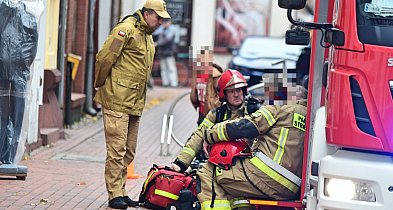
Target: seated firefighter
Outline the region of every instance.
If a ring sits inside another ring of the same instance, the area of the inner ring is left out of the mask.
[[[176,158],[171,167],[177,171],[185,171],[199,151],[202,151],[204,139],[204,133],[206,129],[211,127],[215,124],[227,120],[239,118],[255,111],[259,108],[257,102],[254,100],[246,101],[245,97],[247,93],[247,84],[243,75],[236,70],[228,69],[222,75],[218,81],[218,87],[217,85],[219,101],[223,102],[221,106],[208,112],[208,113],[197,129],[192,135],[180,153]]]
[[[306,109],[306,91],[303,87],[297,86],[296,101],[290,102],[286,105],[269,105],[263,106],[257,111],[242,118],[222,122],[208,128],[204,134],[206,143],[213,145],[209,160],[197,173],[198,200],[200,201],[202,210],[217,209],[225,210],[234,209],[254,209],[245,198],[284,200],[295,199],[299,194],[303,154],[303,140],[305,132]],[[231,150],[230,146],[235,142],[245,142],[239,139],[253,140],[251,151],[248,156],[242,151]],[[232,159],[229,169],[223,170],[220,161],[232,156],[243,156]],[[212,153],[218,151],[217,155]],[[231,151],[235,151],[234,155]]]

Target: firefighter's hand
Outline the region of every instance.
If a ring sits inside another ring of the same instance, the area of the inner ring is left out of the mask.
[[[176,170],[174,171],[180,172],[181,170],[181,169],[177,164],[173,163],[171,165],[171,169]]]

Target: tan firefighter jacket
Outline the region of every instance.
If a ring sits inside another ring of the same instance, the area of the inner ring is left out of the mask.
[[[146,96],[146,83],[151,72],[155,50],[153,40],[151,35],[153,30],[149,28],[140,11],[137,11],[134,15],[127,18],[116,25],[100,50],[96,57],[95,71],[96,73],[94,86],[99,88],[93,100],[101,104],[104,108],[125,113],[136,116],[141,116],[144,107]]]
[[[175,163],[181,167],[182,171],[186,170],[194,158],[197,154],[202,148],[204,140],[204,134],[206,129],[211,127],[218,122],[216,122],[218,110],[219,108],[210,111],[199,126],[197,130],[193,133],[180,153],[177,157],[174,163]],[[231,110],[227,105],[224,113],[223,120],[230,120],[245,116],[247,113],[246,105],[244,103],[240,108],[236,110]]]
[[[223,122],[217,124],[211,128],[206,130],[207,142],[210,144],[221,141],[227,141],[245,138],[251,139],[256,138],[252,147],[254,154],[259,151],[264,154],[276,163],[282,166],[301,178],[303,153],[303,140],[305,132],[305,126],[307,107],[307,100],[302,100],[293,105],[282,105],[284,106],[272,105],[262,106],[259,110],[243,118]],[[258,177],[267,177],[266,180],[259,180],[258,183],[268,183],[274,181],[285,189],[293,194],[298,193],[299,187],[271,169],[258,158],[256,157],[250,157],[250,161],[245,161],[246,168],[253,168],[263,175]],[[283,198],[286,196],[276,195],[269,195],[270,191],[265,193],[269,196],[277,198]]]

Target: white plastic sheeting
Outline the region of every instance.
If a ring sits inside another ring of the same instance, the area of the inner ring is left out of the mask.
[[[0,161],[3,163],[14,163],[20,160],[24,150],[25,140],[27,135],[24,129],[26,123],[25,120],[26,113],[29,113],[29,104],[28,104],[31,86],[31,76],[33,68],[31,66],[35,58],[37,52],[38,38],[38,33],[37,26],[38,18],[43,11],[43,6],[42,1],[27,1],[26,5],[24,1],[10,0],[0,0],[0,17],[2,21],[0,23]]]

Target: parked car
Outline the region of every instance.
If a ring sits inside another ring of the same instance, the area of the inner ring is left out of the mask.
[[[248,80],[249,87],[256,84],[260,83],[264,73],[282,73],[283,69],[283,64],[273,65],[275,62],[285,59],[287,69],[289,74],[296,74],[296,63],[301,53],[304,46],[288,45],[285,44],[285,38],[258,36],[248,36],[243,41],[239,49],[233,49],[232,51],[233,57],[229,63],[227,68],[235,69],[241,72]]]

